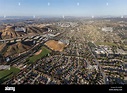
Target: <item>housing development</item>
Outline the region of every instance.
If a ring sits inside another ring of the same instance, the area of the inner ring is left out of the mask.
[[[61,85],[66,84],[70,85],[71,84],[103,85],[104,84],[127,84],[127,20],[126,16],[121,18],[122,17],[97,17],[93,18],[89,17],[70,17],[66,16],[63,18],[45,18],[39,17],[35,18],[29,17],[24,17],[18,18],[12,17],[4,18],[0,18],[0,84],[14,85],[16,84],[20,85],[21,84],[47,84],[45,85],[56,84]]]

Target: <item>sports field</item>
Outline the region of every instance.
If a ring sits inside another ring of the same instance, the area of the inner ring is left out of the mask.
[[[19,72],[20,70],[20,69],[13,67],[11,67],[10,70],[4,70],[0,71],[0,83],[7,79],[8,79]]]
[[[55,51],[59,51],[59,52],[63,51],[63,50],[66,45],[62,42],[53,40],[50,40],[46,42],[45,45],[51,49]]]
[[[49,53],[51,53],[51,50],[48,49],[44,46],[43,45],[40,52],[40,50],[31,57],[29,59],[30,64],[31,63],[35,62],[39,59],[40,59],[45,56]]]

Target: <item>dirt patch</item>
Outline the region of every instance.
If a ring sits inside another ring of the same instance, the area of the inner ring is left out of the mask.
[[[59,41],[51,40],[48,41],[44,44],[51,49],[55,51],[61,51],[59,52],[63,51],[63,50],[66,45],[63,43]]]
[[[43,50],[39,50],[39,51],[35,53],[35,55],[39,55],[42,51]]]

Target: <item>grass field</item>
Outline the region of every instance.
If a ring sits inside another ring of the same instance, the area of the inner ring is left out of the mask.
[[[10,70],[4,70],[0,71],[0,83],[7,79],[8,79],[19,72],[21,70],[17,69],[19,68],[11,67]]]
[[[127,51],[127,46],[124,46],[123,49],[125,51]]]
[[[33,56],[29,58],[29,63],[32,63],[38,60],[39,59],[40,59],[45,56],[49,53],[51,53],[51,50],[48,49],[44,46],[42,46],[41,50],[42,50],[40,54],[36,55],[33,55]]]
[[[114,46],[118,46],[114,43],[108,42],[96,42],[97,47],[99,45],[103,45]]]

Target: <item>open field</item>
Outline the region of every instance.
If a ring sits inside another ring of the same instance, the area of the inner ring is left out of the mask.
[[[61,51],[59,52],[63,51],[63,50],[66,45],[63,43],[59,41],[51,40],[48,41],[44,44],[51,49],[55,51]]]
[[[4,70],[0,71],[0,83],[4,81],[5,80],[6,80],[16,74],[20,71],[18,68],[12,67],[11,66],[10,70]]]
[[[97,47],[99,45],[103,45],[114,46],[118,46],[114,43],[108,42],[96,42]]]
[[[36,52],[35,55],[34,55],[33,56],[29,58],[29,62],[32,63],[43,57],[46,56],[48,53],[52,52],[48,49],[46,47],[42,46],[41,50],[38,51],[38,55],[36,55]],[[41,52],[40,51],[41,51]],[[39,53],[40,52],[40,53]]]

